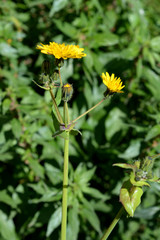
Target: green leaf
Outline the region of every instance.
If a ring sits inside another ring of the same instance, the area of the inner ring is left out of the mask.
[[[130,181],[127,181],[126,183],[125,181],[121,189],[120,194],[120,201],[123,205],[125,209],[129,215],[129,216],[133,217],[134,213],[136,209],[139,205],[141,202],[141,197],[143,193],[142,188],[138,187],[135,187],[131,185]]]
[[[10,111],[11,101],[10,99],[6,98],[5,100],[4,98],[3,105],[3,114],[5,115],[6,114],[9,109]]]
[[[158,136],[160,133],[160,125],[156,125],[154,126],[150,129],[149,130],[147,133],[146,138],[145,136],[145,141],[149,141],[154,138]]]
[[[62,171],[55,167],[50,164],[46,163],[45,164],[46,173],[48,177],[52,183],[54,185],[55,185],[62,182],[63,178],[63,174]]]
[[[137,167],[131,164],[119,163],[115,163],[117,164],[113,164],[113,166],[122,167],[120,168],[128,169],[135,170],[135,167]]]
[[[84,206],[81,211],[81,215],[86,218],[93,228],[100,234],[101,234],[100,223],[98,218],[95,212],[92,208],[88,208],[85,206]]]
[[[154,207],[144,208],[146,209],[141,209],[137,211],[136,210],[135,217],[137,218],[150,220],[154,218],[155,214],[156,214],[158,213],[160,209],[159,210],[159,206],[152,206]]]
[[[76,169],[74,174],[75,182],[76,182],[82,186],[83,188],[84,184],[85,184],[89,182],[93,176],[95,172],[96,168],[96,167],[93,168],[87,171],[85,165],[84,165],[80,163]]]
[[[9,219],[6,214],[1,211],[3,210],[0,210],[0,233],[5,240],[19,240],[19,239],[15,231],[15,227],[12,219]]]
[[[51,219],[50,217],[47,228],[46,237],[49,237],[58,226],[60,225],[62,216],[62,208],[60,207],[51,215]]]
[[[54,18],[54,22],[58,29],[62,31],[62,33],[63,33],[69,37],[70,37],[74,39],[77,35],[78,32],[76,28],[74,27],[73,26],[73,25],[67,22],[63,22],[60,20],[56,19],[56,21]]]
[[[54,14],[64,8],[65,8],[66,4],[67,6],[68,0],[57,0],[59,1],[55,0],[54,0],[49,14],[49,17],[53,17]]]
[[[139,139],[135,139],[137,140],[131,140],[129,147],[124,151],[125,152],[120,154],[117,156],[121,158],[128,159],[133,158],[138,156],[140,152],[141,142],[141,140]]]
[[[84,187],[83,190],[84,193],[88,194],[93,197],[96,198],[105,200],[108,196],[105,196],[105,194],[103,194],[98,190],[94,188],[88,187]]]
[[[124,113],[119,109],[116,107],[114,108],[112,108],[112,109],[109,113],[106,119],[105,124],[106,130],[105,132],[107,140],[111,140],[111,139],[117,132],[121,131],[126,128],[125,124],[124,123],[124,118],[126,117],[125,113]]]
[[[124,49],[123,51],[122,49],[121,56],[120,54],[121,58],[129,60],[131,60],[135,59],[138,55],[141,47],[140,45],[135,43],[131,43],[129,47]]]
[[[154,50],[156,52],[160,52],[160,36],[158,36],[156,37],[152,39],[151,38],[150,45],[153,51]]]
[[[38,161],[38,160],[33,159],[29,159],[29,164],[32,170],[34,171],[35,175],[43,179],[44,177],[44,168],[42,167]]]
[[[118,36],[108,31],[109,32],[102,33],[98,33],[93,35],[91,40],[90,41],[90,47],[92,47],[96,48],[106,46],[104,47],[109,46],[111,46],[117,44],[118,44],[119,40]]]
[[[160,86],[159,81],[160,83],[159,76],[159,75],[155,73],[155,72],[150,69],[146,67],[143,67],[143,76],[144,80],[145,78],[149,81],[145,83],[147,87],[150,91],[152,95],[153,95],[155,99],[159,101],[160,99]]]
[[[12,131],[15,137],[19,139],[22,133],[22,127],[19,120],[14,118],[11,122],[12,127]]]
[[[56,98],[55,99],[58,107],[60,105],[62,97],[62,89],[60,86],[57,91]]]
[[[10,58],[15,58],[17,54],[17,50],[16,49],[12,47],[8,44],[4,42],[1,42],[0,45],[0,55]]]
[[[67,239],[72,240],[77,240],[78,236],[79,229],[80,223],[78,215],[79,210],[78,208],[78,204],[77,200],[74,200],[74,202],[71,208],[69,209],[68,214],[68,219],[67,234]]]
[[[16,203],[14,200],[15,199],[11,199],[13,198],[8,195],[6,190],[2,190],[1,192],[0,190],[0,202],[2,202],[12,207],[13,208],[17,208],[17,204]]]

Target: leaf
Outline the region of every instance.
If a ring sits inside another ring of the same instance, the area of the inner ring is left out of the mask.
[[[148,89],[149,89],[151,93],[154,97],[155,99],[159,101],[160,99],[160,82],[159,75],[155,73],[155,72],[150,69],[146,67],[143,67],[143,76],[144,80],[145,78],[149,81],[145,83],[147,84],[146,85]]]
[[[60,207],[51,215],[51,219],[50,217],[47,228],[46,237],[49,237],[58,226],[60,225],[62,216],[62,208]]]
[[[62,97],[62,89],[60,86],[57,91],[56,98],[55,99],[58,107],[60,105]]]
[[[0,190],[0,202],[2,202],[12,207],[13,208],[17,208],[17,204],[16,203],[14,200],[15,199],[11,199],[13,198],[8,195],[6,190],[2,190],[1,192]]]
[[[10,45],[4,42],[1,42],[0,45],[0,55],[10,58],[15,58],[17,54],[17,52],[16,48],[11,47]]]
[[[135,43],[131,43],[129,47],[124,49],[124,50],[121,51],[121,58],[129,60],[133,60],[134,59],[138,56],[140,49],[141,46],[139,44]]]
[[[12,127],[12,131],[15,137],[19,139],[22,133],[22,127],[19,120],[18,120],[14,118],[15,119],[12,119],[11,123]]]
[[[133,217],[134,213],[136,209],[139,205],[141,202],[141,197],[143,193],[142,188],[140,187],[135,187],[130,184],[130,181],[127,181],[126,183],[125,181],[120,191],[120,201],[123,205],[125,209],[129,215],[129,216]]]
[[[149,130],[147,133],[146,138],[145,136],[145,141],[149,141],[154,138],[158,136],[159,134],[160,136],[160,125],[156,125],[154,126],[150,129]]]
[[[1,211],[3,210],[0,210],[0,233],[5,240],[19,240],[19,239],[15,231],[15,227],[12,219],[9,219],[6,214]]]
[[[63,179],[63,175],[62,171],[55,167],[50,164],[46,163],[45,164],[46,173],[53,185],[55,185],[62,182]]]
[[[91,40],[90,41],[90,45],[91,49],[92,47],[96,48],[106,46],[104,47],[109,46],[111,46],[117,44],[118,44],[119,40],[118,36],[108,31],[109,32],[101,33],[97,33],[93,35]]]
[[[96,198],[105,200],[108,196],[107,196],[104,194],[103,194],[98,190],[94,188],[88,187],[84,187],[83,190],[84,193],[88,194],[93,197]]]
[[[106,137],[108,140],[112,140],[111,139],[117,132],[122,131],[122,129],[126,128],[126,126],[125,126],[123,118],[127,117],[126,116],[125,113],[124,113],[119,109],[116,107],[112,109],[109,113],[106,119],[105,123],[106,131],[105,130]]]
[[[150,45],[153,51],[154,50],[156,52],[160,52],[160,36],[158,36],[156,37],[152,39],[151,38]]]
[[[44,177],[44,169],[40,164],[38,161],[39,160],[31,159],[27,159],[29,160],[29,164],[32,170],[34,171],[35,175],[43,179]]]
[[[64,8],[65,8],[66,4],[67,6],[68,0],[54,0],[49,14],[49,17],[53,17],[54,14]]]
[[[82,186],[83,188],[84,184],[85,184],[89,182],[94,174],[96,169],[96,167],[93,168],[87,171],[84,165],[83,164],[79,164],[75,171],[74,175],[75,181],[76,182]]]
[[[73,26],[73,25],[67,22],[63,22],[60,20],[56,19],[56,21],[54,18],[54,22],[58,29],[62,31],[62,33],[66,34],[67,36],[72,38],[74,39],[77,35],[78,32],[76,28],[74,27]]]
[[[81,215],[86,218],[93,228],[100,234],[101,234],[100,223],[98,218],[95,212],[92,208],[88,208],[85,206],[84,206],[81,211]]]
[[[117,164],[113,164],[113,166],[122,167],[120,168],[128,169],[135,170],[136,166],[135,166],[131,164],[119,163],[115,163]]]
[[[78,236],[79,229],[80,225],[80,223],[78,215],[78,204],[77,200],[74,200],[74,202],[71,208],[69,209],[68,214],[68,219],[67,234],[67,239],[72,240],[77,240]]]
[[[58,130],[60,131],[56,131],[52,136],[54,138],[58,136],[59,136],[65,139],[68,139],[68,135],[67,135],[66,131]]]
[[[129,146],[124,152],[124,153],[119,154],[118,157],[122,158],[127,159],[133,158],[138,156],[140,152],[141,142],[141,140],[139,139],[135,139],[137,140],[131,140],[131,142]]]
[[[144,208],[146,209],[141,209],[137,211],[136,210],[135,217],[137,218],[150,220],[154,218],[155,214],[159,212],[160,210],[159,206],[152,206],[154,207]]]

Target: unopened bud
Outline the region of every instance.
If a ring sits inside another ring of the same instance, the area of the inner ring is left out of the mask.
[[[55,70],[51,76],[52,77],[50,77],[52,81],[57,81],[59,78],[59,74],[58,70]]]
[[[48,75],[50,74],[50,66],[51,68],[50,61],[48,60],[44,60],[42,64],[42,72],[43,74]]]
[[[58,68],[59,68],[63,67],[64,63],[64,59],[62,58],[58,59],[57,58],[55,63]]]

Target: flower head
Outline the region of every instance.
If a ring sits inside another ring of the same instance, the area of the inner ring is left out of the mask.
[[[68,102],[71,98],[73,94],[73,88],[72,84],[67,83],[65,84],[64,84],[62,88],[63,92],[63,100]]]
[[[114,76],[116,75],[112,74],[111,77],[107,71],[106,74],[102,73],[101,77],[103,81],[103,82],[107,87],[107,92],[106,90],[105,95],[109,94],[110,95],[117,92],[120,93],[124,92],[122,91],[121,91],[125,86],[126,85],[122,85],[122,82],[120,78],[116,79],[118,78]]]
[[[54,55],[56,59],[61,59],[61,58],[65,59],[70,58],[81,58],[87,56],[85,55],[87,54],[83,53],[84,49],[79,47],[78,45],[71,45],[59,44],[54,42],[50,42],[49,45],[45,45],[41,43],[41,44],[36,47],[37,49],[41,50],[42,53],[50,55]]]

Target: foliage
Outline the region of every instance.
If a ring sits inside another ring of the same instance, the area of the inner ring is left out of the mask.
[[[160,152],[160,80],[159,76],[160,50],[160,22],[159,18],[160,8],[158,0],[140,0],[132,1],[126,0],[104,1],[92,0],[88,1],[78,0],[37,0],[9,1],[2,0],[0,7],[0,53],[1,57],[0,80],[0,123],[0,159],[1,163],[0,170],[0,236],[1,240],[38,239],[50,240],[59,238],[61,214],[61,202],[63,155],[63,142],[60,137],[52,138],[55,131],[51,118],[52,106],[49,93],[37,87],[32,80],[37,80],[41,72],[40,68],[44,59],[53,59],[53,57],[43,56],[35,48],[38,43],[42,42],[47,44],[51,41],[62,42],[77,44],[85,49],[87,57],[82,60],[67,60],[62,70],[62,75],[64,82],[73,82],[74,94],[69,109],[74,119],[99,101],[103,97],[104,87],[100,78],[102,72],[114,73],[122,79],[126,87],[123,94],[114,96],[97,109],[76,123],[75,127],[81,130],[82,135],[72,136],[70,145],[69,196],[68,239],[72,240],[81,239],[91,240],[98,239],[120,207],[118,196],[122,182],[126,177],[122,175],[120,170],[112,167],[115,162],[127,162],[139,157],[150,156]],[[122,219],[112,236],[114,240],[121,239],[150,240],[159,238],[159,186],[156,184],[143,195],[141,206],[136,210],[134,218]],[[156,160],[154,171],[159,174],[160,161]]]

